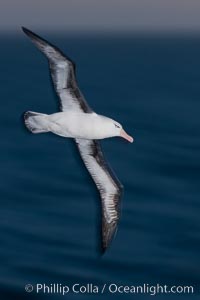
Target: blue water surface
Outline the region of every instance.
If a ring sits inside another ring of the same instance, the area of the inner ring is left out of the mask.
[[[200,282],[200,109],[200,38],[193,36],[148,36],[143,35],[117,36],[98,36],[46,35],[46,38],[55,44],[76,61],[78,82],[90,106],[98,113],[109,116],[122,123],[127,132],[135,137],[135,143],[130,144],[118,137],[102,141],[105,155],[125,188],[122,206],[122,215],[117,235],[110,248],[102,258],[98,252],[99,239],[98,224],[100,217],[99,197],[95,187],[80,159],[72,140],[68,140],[51,134],[32,135],[24,128],[21,115],[24,111],[29,110],[47,113],[52,113],[58,110],[58,104],[51,85],[46,60],[22,33],[20,36],[1,37],[0,58],[0,97],[1,101],[0,118],[0,241],[0,273],[1,299],[111,299],[151,299],[151,295],[136,295],[128,293],[102,294],[79,294],[70,293],[64,296],[59,294],[25,293],[24,286],[29,283],[35,287],[35,283],[56,283],[67,285],[92,283],[101,287],[105,284],[115,283],[119,285],[141,285],[145,284],[194,285],[194,294],[166,295],[161,293],[156,295],[156,299],[195,299],[199,298]]]

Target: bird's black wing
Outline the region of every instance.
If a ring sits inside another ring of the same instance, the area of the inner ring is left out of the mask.
[[[123,186],[122,185],[109,167],[103,155],[101,147],[100,142],[96,140],[76,139],[76,142],[81,156],[83,160],[85,165],[93,179],[100,193],[102,209],[102,251],[105,251],[109,245],[115,234],[120,214],[120,202],[123,190]]]
[[[92,110],[87,103],[82,94],[77,84],[75,73],[75,65],[73,61],[69,57],[65,55],[55,46],[45,40],[26,28],[22,27],[24,32],[31,40],[42,53],[44,53],[48,60],[50,69],[50,72],[55,90],[59,98],[60,102],[60,107],[61,111],[69,111],[91,113]]]

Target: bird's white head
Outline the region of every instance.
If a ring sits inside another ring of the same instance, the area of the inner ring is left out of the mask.
[[[119,136],[123,138],[132,143],[134,141],[133,137],[132,137],[126,133],[121,124],[117,122],[116,121],[106,117],[103,117],[105,121],[107,137],[110,137]]]

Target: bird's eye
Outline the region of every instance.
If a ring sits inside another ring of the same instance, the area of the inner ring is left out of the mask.
[[[116,128],[120,128],[120,126],[116,124],[114,124]]]

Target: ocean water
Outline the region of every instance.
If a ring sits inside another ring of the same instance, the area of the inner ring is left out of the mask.
[[[112,283],[125,286],[149,284],[184,285],[194,285],[194,294],[157,294],[155,299],[195,299],[199,298],[200,282],[200,109],[200,38],[193,36],[97,36],[46,35],[47,39],[58,46],[76,61],[78,82],[90,106],[98,113],[109,116],[122,123],[127,132],[135,137],[135,142],[130,144],[119,138],[108,139],[102,142],[105,154],[115,172],[125,188],[122,204],[122,212],[118,232],[107,253],[102,258],[98,252],[99,197],[95,187],[80,159],[77,151],[72,141],[50,134],[32,135],[24,128],[21,115],[24,111],[29,110],[47,113],[52,113],[58,110],[58,103],[53,91],[49,78],[46,60],[23,34],[11,37],[1,36],[0,61],[0,97],[1,101],[0,118],[0,179],[0,275],[1,299],[81,299],[151,299],[150,294],[138,295],[127,293],[91,293],[46,294],[28,293],[23,289],[27,283],[34,286],[38,283],[72,285],[76,283],[83,285],[90,283],[101,287]]]

